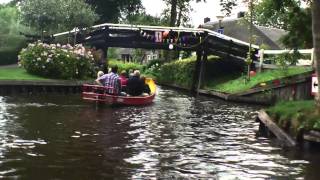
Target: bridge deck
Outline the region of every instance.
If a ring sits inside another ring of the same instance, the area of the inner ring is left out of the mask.
[[[249,48],[249,43],[244,42],[207,29],[195,28],[184,28],[172,27],[150,26],[134,25],[118,24],[112,24],[107,23],[103,24],[97,25],[81,30],[75,29],[71,31],[55,34],[53,36],[54,38],[58,38],[62,36],[76,36],[76,42],[89,44],[98,47],[113,47],[136,48],[153,49],[176,50],[196,51],[206,49],[208,54],[218,55],[223,57],[226,56],[244,59],[247,55]],[[256,50],[259,48],[256,44],[251,46]]]

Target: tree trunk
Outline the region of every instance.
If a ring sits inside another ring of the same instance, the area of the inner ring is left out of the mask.
[[[319,22],[320,16],[320,0],[313,0],[312,5],[312,25],[313,39],[314,55],[316,66],[316,73],[318,78],[320,78],[320,20]],[[315,99],[317,111],[320,115],[320,88],[318,88],[318,94]]]
[[[177,13],[178,14],[176,26],[179,27],[181,25],[182,13],[182,8],[179,8],[179,14]]]
[[[171,4],[170,19],[170,24],[168,24],[172,27],[175,27],[176,23],[177,15],[177,0],[171,0]]]

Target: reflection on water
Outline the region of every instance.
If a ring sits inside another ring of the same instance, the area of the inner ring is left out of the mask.
[[[299,178],[316,179],[318,166],[320,161],[319,152],[286,151],[279,148],[267,139],[254,135],[259,126],[254,120],[259,107],[229,103],[218,100],[203,97],[196,99],[172,90],[160,89],[154,104],[143,107],[102,107],[82,102],[77,95],[65,96],[61,95],[6,97],[0,97],[0,178],[48,179],[52,178],[71,179],[109,179],[113,178],[126,179],[208,179],[212,178],[225,179],[237,179]]]

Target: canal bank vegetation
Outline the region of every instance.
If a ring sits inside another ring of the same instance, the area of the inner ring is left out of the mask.
[[[226,93],[233,93],[242,92],[250,89],[256,87],[261,87],[274,83],[280,83],[280,79],[309,72],[313,71],[311,67],[291,67],[286,70],[280,69],[271,70],[255,74],[255,75],[250,78],[250,81],[246,81],[246,75],[241,75],[240,77],[236,75],[232,74],[227,77],[223,77],[225,78],[221,80],[220,79],[207,82],[206,89],[213,90]],[[279,81],[274,81],[277,80]]]
[[[147,66],[145,73],[152,76],[156,78],[157,82],[164,84],[169,84],[178,86],[186,88],[190,88],[191,86],[195,69],[196,60],[196,56],[191,56],[191,57],[162,64],[157,62],[150,66]],[[212,80],[216,80],[216,81],[221,79],[226,80],[226,77],[231,78],[228,75],[232,74],[235,77],[240,75],[244,68],[244,62],[234,60],[230,60],[222,59],[216,56],[209,56],[207,61],[204,66],[204,71],[203,82],[208,82]]]
[[[124,70],[125,71],[129,72],[131,70],[138,70],[143,71],[145,66],[137,63],[131,62],[125,62],[113,59],[109,59],[108,62],[108,66],[110,67],[117,66],[118,68],[118,72],[120,72]]]
[[[289,77],[306,73],[310,73],[314,70],[310,67],[297,67],[297,66],[264,71],[259,73],[255,73],[251,76],[250,81],[247,81],[245,70],[245,63],[237,60],[224,59],[214,56],[209,56],[208,60],[204,66],[204,74],[201,85],[203,89],[216,91],[230,94],[242,92],[249,90],[256,87],[262,87],[273,84],[285,83],[283,79]],[[197,57],[193,56],[188,58],[167,63],[153,65],[152,68],[146,67],[144,72],[149,75],[156,78],[157,82],[164,84],[174,85],[186,88],[190,88],[192,83],[196,58]]]
[[[25,69],[14,66],[16,67],[1,67],[0,70],[0,80],[48,80],[48,78],[40,77],[42,76],[33,75],[27,72]]]
[[[75,45],[74,47],[68,44],[67,45],[53,44],[48,44],[40,42],[30,43],[26,48],[22,49],[18,57],[19,61],[19,65],[26,69],[27,72],[31,74],[47,78],[64,79],[82,79],[91,78],[95,77],[98,70],[97,64],[94,59],[92,52],[87,50],[81,45]]]
[[[292,101],[280,102],[275,105],[276,106],[269,107],[266,111],[269,115],[278,125],[279,126],[291,134],[295,136],[302,130],[305,131],[309,131],[313,130],[320,131],[320,115],[318,114],[314,111],[315,107],[315,102],[312,100],[307,100],[305,101]]]

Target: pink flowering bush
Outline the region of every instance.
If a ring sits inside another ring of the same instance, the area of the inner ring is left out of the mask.
[[[40,42],[29,44],[27,48],[21,50],[19,57],[19,65],[25,68],[29,73],[39,75],[44,77],[66,79],[83,79],[89,77],[93,77],[95,74],[95,69],[93,56],[90,51],[86,51],[86,49],[81,45],[75,45],[75,47],[68,44],[63,46],[59,44],[47,44]]]

